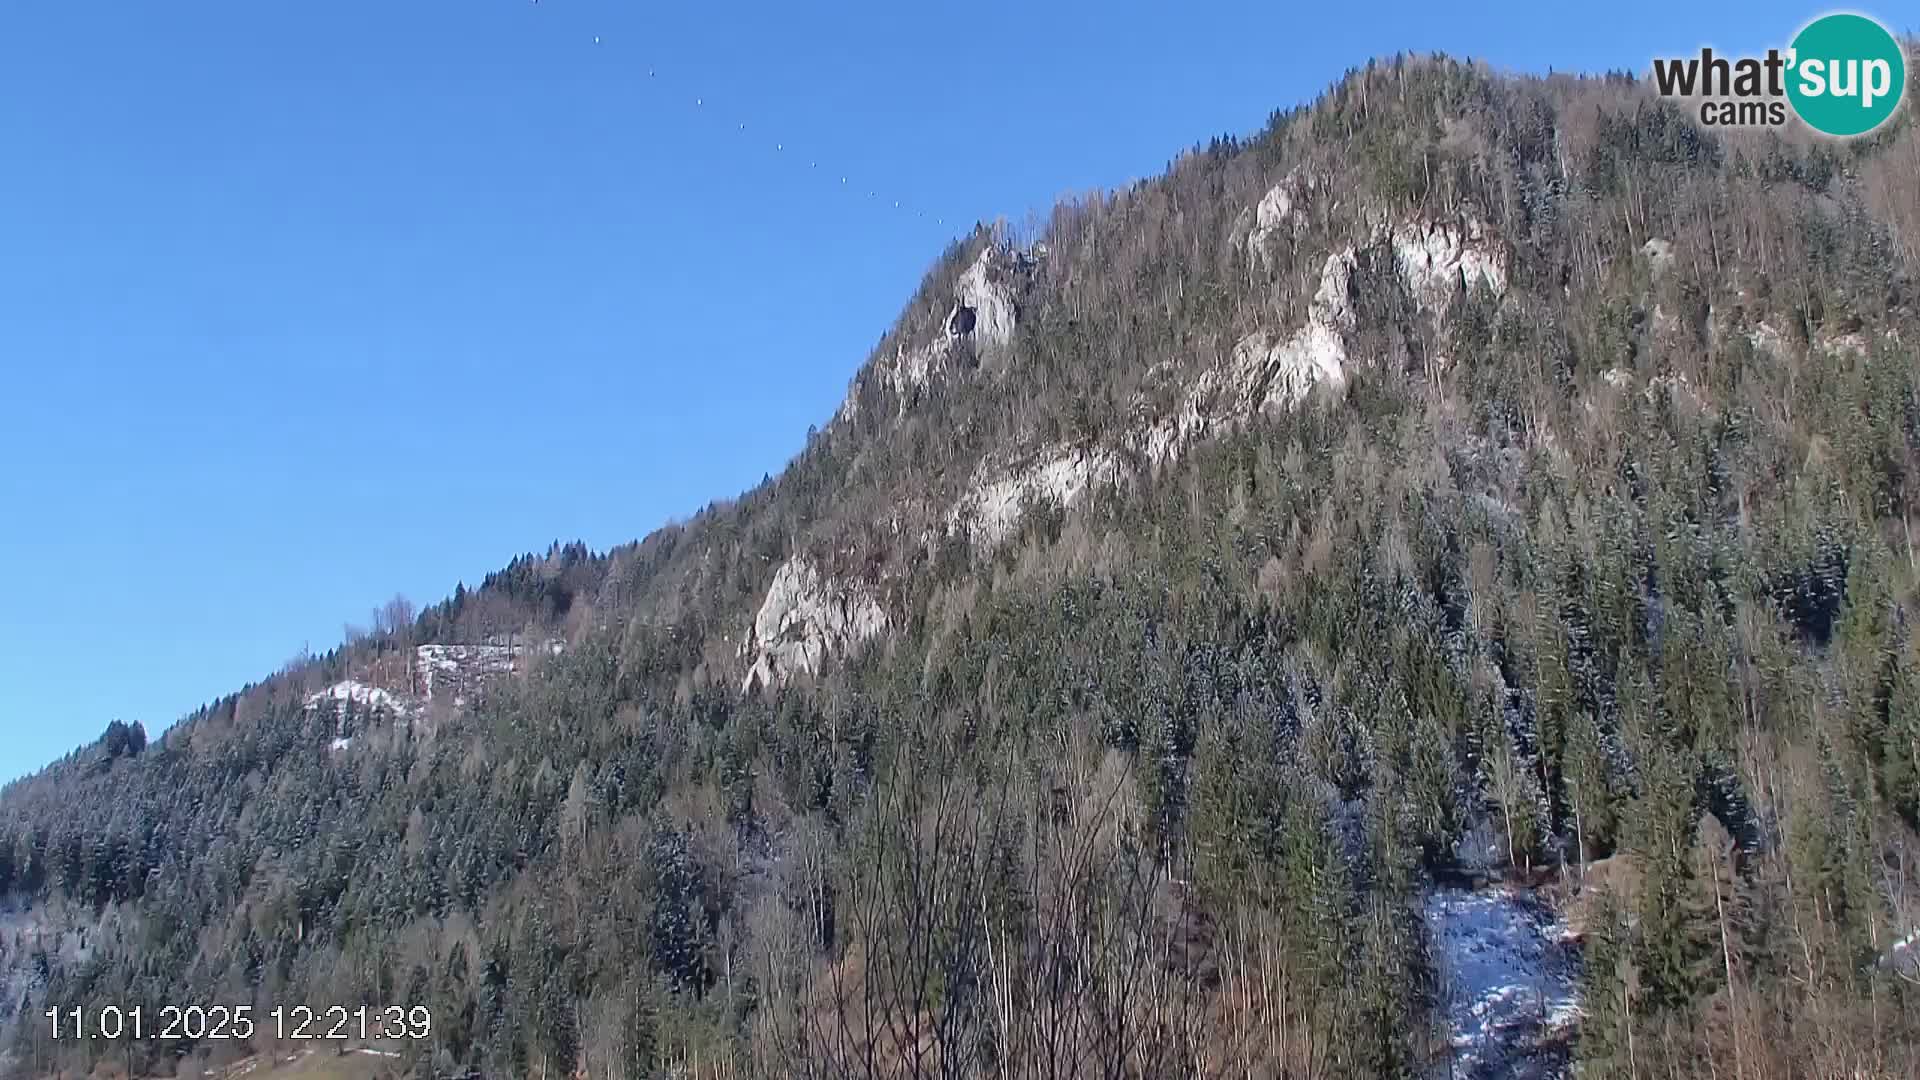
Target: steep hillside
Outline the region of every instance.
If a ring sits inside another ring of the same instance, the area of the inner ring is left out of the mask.
[[[1059,207],[1033,236],[985,226],[944,252],[830,419],[777,479],[607,555],[556,545],[421,613],[390,605],[367,634],[218,701],[151,741],[125,727],[0,794],[0,1023],[14,1068],[175,1070],[267,1050],[271,1037],[101,1045],[50,1037],[48,1005],[425,1005],[434,1031],[392,1060],[421,1074],[1195,1076],[1558,1075],[1576,1058],[1588,1075],[1896,1076],[1920,1059],[1920,974],[1902,943],[1920,929],[1920,567],[1913,542],[1920,499],[1920,139],[1910,109],[1865,140],[1704,131],[1629,77],[1523,79],[1440,58],[1373,63],[1251,139],[1213,139],[1148,183]]]

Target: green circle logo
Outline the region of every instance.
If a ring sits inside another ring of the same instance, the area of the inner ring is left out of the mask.
[[[1901,47],[1892,34],[1873,19],[1849,12],[1821,16],[1802,29],[1792,42],[1787,95],[1797,115],[1814,130],[1833,136],[1854,136],[1869,133],[1886,121],[1898,107],[1906,87],[1906,63]]]

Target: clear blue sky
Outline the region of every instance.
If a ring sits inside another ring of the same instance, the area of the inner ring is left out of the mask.
[[[1442,50],[1528,71],[1642,68],[1655,53],[1779,44],[1820,8],[1756,3],[1493,4],[1071,3],[632,3],[613,0],[5,0],[0,3],[0,566],[0,779],[37,768],[123,717],[157,732],[196,705],[269,672],[308,642],[318,651],[396,590],[423,604],[557,538],[609,548],[775,472],[836,406],[850,377],[960,223],[1043,209],[1060,195],[1156,174],[1174,154],[1216,133],[1255,131],[1271,110],[1309,99],[1349,66],[1399,49]]]

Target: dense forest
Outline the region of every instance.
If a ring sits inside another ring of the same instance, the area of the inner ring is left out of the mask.
[[[1580,1022],[1540,1056],[1589,1076],[1912,1077],[1920,1058],[1920,562],[1913,535],[1920,506],[1920,139],[1910,106],[1875,135],[1843,143],[1793,131],[1712,133],[1629,76],[1522,78],[1439,57],[1372,63],[1250,138],[1221,137],[1180,156],[1161,178],[1067,203],[1028,228],[982,227],[947,251],[850,389],[849,404],[777,478],[608,554],[557,545],[419,612],[395,603],[329,655],[303,658],[155,735],[117,722],[95,743],[0,792],[0,1035],[13,1070],[187,1075],[273,1042],[56,1043],[40,1015],[51,1004],[428,1005],[434,1029],[393,1064],[416,1075],[1226,1077],[1448,1075],[1424,893],[1463,874],[1520,884],[1573,921],[1581,939]],[[1337,267],[1345,376],[1158,455],[1138,435],[1255,335],[1318,317]],[[874,602],[886,628],[780,680],[747,678],[749,630],[779,568],[798,558]],[[316,711],[313,693],[396,666],[419,646],[507,636],[566,642],[486,694],[400,722],[350,698]],[[1058,454],[1108,454],[1118,475],[1057,500],[1031,498],[991,542],[951,523],[980,476]],[[1403,281],[1381,223],[1472,223],[1503,269],[1433,302]],[[1017,315],[1007,340],[957,343],[924,381],[900,378],[898,358],[944,327],[957,281],[984,256]]]

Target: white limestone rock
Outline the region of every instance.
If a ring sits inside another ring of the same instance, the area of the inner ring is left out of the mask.
[[[946,369],[951,353],[952,341],[945,336],[929,343],[909,349],[903,343],[897,347],[892,361],[881,368],[881,374],[887,385],[900,397],[900,411],[905,412],[913,391],[932,382]]]
[[[953,366],[956,352],[963,341],[971,341],[977,349],[1000,348],[1011,343],[1018,317],[1014,294],[1006,282],[995,280],[998,272],[1009,266],[1030,268],[1046,255],[1043,246],[1026,253],[1014,253],[997,246],[987,246],[955,281],[951,306],[927,340],[917,342],[897,341],[891,356],[882,356],[874,362],[874,374],[898,399],[900,416],[911,407],[917,391],[945,377]],[[850,392],[836,411],[833,423],[849,422],[858,415],[858,393]]]
[[[1337,389],[1345,385],[1347,350],[1337,326],[1314,319],[1285,341],[1271,348],[1264,359],[1271,376],[1266,394],[1259,406],[1264,410],[1284,409],[1304,400],[1315,388],[1322,385]]]
[[[1653,276],[1657,279],[1670,267],[1674,257],[1672,241],[1656,237],[1648,240],[1640,249],[1640,253],[1647,261]]]
[[[816,674],[828,656],[844,652],[883,633],[891,624],[886,612],[869,592],[853,584],[833,581],[808,560],[794,556],[778,568],[743,645],[743,652],[753,658],[742,689],[751,689],[756,681],[771,688],[796,674]]]
[[[1865,356],[1868,350],[1868,342],[1865,336],[1858,332],[1833,332],[1824,330],[1814,336],[1814,344],[1817,349],[1827,354],[1838,357],[1844,356],[1859,357]]]
[[[956,302],[954,311],[949,315],[948,337],[956,336],[951,329],[953,316],[961,307],[970,308],[974,315],[971,333],[976,343],[983,346],[1004,347],[1012,341],[1016,320],[1016,308],[1011,290],[1004,285],[993,281],[990,273],[997,256],[997,249],[989,245],[961,275],[955,286]]]
[[[1751,345],[1757,350],[1778,355],[1785,355],[1787,340],[1785,333],[1777,326],[1768,322],[1762,322],[1749,331],[1748,338]]]
[[[1294,224],[1292,220],[1296,202],[1301,195],[1301,184],[1296,174],[1290,172],[1284,179],[1266,192],[1254,209],[1254,219],[1246,237],[1247,251],[1263,271],[1270,268],[1280,241],[1291,237]]]
[[[1027,506],[1037,501],[1067,506],[1098,483],[1116,483],[1123,473],[1119,455],[1108,449],[1080,450],[1055,447],[1042,451],[1020,465],[997,469],[982,466],[968,490],[948,515],[948,529],[962,531],[976,543],[994,547],[1015,532]]]
[[[1707,399],[1684,374],[1670,373],[1656,376],[1649,380],[1644,395],[1650,403],[1658,403],[1663,399],[1684,407],[1694,412],[1707,412],[1712,411]]]
[[[1268,331],[1254,331],[1237,342],[1225,365],[1201,372],[1172,414],[1154,421],[1132,441],[1133,448],[1155,467],[1171,461],[1189,446],[1250,419],[1258,410],[1286,408],[1304,399],[1317,385],[1345,386],[1347,353],[1343,335],[1352,328],[1350,284],[1355,257],[1351,248],[1328,256],[1305,324],[1284,339]]]
[[[1392,231],[1392,243],[1400,273],[1421,310],[1437,320],[1445,317],[1458,289],[1484,285],[1497,295],[1506,291],[1506,262],[1503,254],[1487,237],[1483,226],[1471,220],[1463,225],[1407,222]]]
[[[1016,531],[1024,507],[1038,499],[1064,505],[1096,483],[1119,481],[1127,453],[1158,469],[1196,442],[1222,434],[1262,413],[1294,407],[1319,388],[1341,389],[1349,381],[1347,336],[1353,331],[1352,275],[1357,265],[1357,250],[1350,246],[1327,255],[1304,322],[1289,334],[1260,329],[1241,337],[1227,356],[1195,377],[1168,412],[1156,416],[1144,393],[1136,402],[1138,426],[1115,449],[1047,449],[1020,467],[983,471],[949,514],[949,527],[963,530],[977,543],[996,544]],[[1421,312],[1438,322],[1446,316],[1461,288],[1486,287],[1498,296],[1506,291],[1507,267],[1504,251],[1478,221],[1375,223],[1370,237],[1391,246],[1399,273]],[[1259,202],[1247,243],[1255,253],[1280,230],[1289,228],[1300,189],[1290,176]]]

